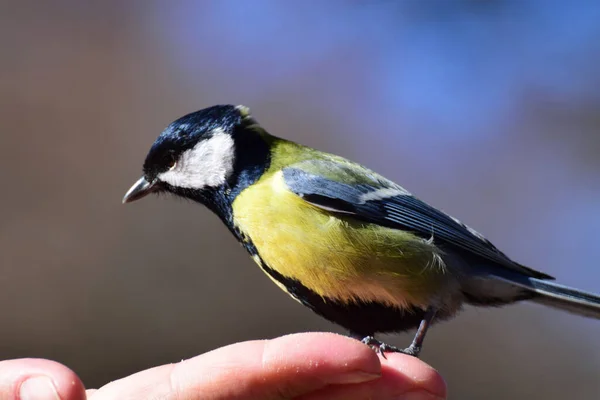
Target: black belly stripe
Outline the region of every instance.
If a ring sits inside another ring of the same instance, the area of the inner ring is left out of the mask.
[[[259,259],[261,269],[276,281],[282,284],[286,291],[293,297],[322,317],[347,329],[354,335],[362,337],[371,336],[378,332],[397,332],[404,331],[418,327],[426,312],[418,307],[403,310],[380,303],[358,301],[350,303],[346,303],[333,299],[321,296],[305,286],[298,280],[284,276],[274,269],[269,267],[260,256],[258,251],[250,239],[245,236],[242,244],[252,256]]]

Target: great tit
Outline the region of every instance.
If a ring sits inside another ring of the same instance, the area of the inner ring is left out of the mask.
[[[219,217],[265,273],[283,290],[321,316],[349,330],[350,334],[380,352],[397,351],[418,357],[428,328],[432,323],[453,317],[465,303],[477,306],[499,306],[523,300],[528,300],[596,319],[600,318],[600,297],[551,282],[552,277],[522,265],[510,259],[477,231],[418,199],[402,187],[357,163],[273,136],[260,126],[245,106],[217,105],[184,116],[171,123],[154,142],[143,164],[143,175],[124,196],[123,203],[135,201],[151,193],[166,192],[204,204]],[[417,327],[417,332],[409,347],[402,349],[382,343],[374,338],[375,333],[403,331]]]

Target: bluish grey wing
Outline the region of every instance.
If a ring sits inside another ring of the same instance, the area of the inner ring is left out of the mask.
[[[549,276],[518,264],[511,260],[480,234],[459,221],[419,200],[401,187],[367,170],[368,176],[357,180],[357,174],[364,173],[352,164],[345,165],[330,161],[312,161],[307,171],[306,164],[300,164],[283,169],[284,179],[289,189],[306,201],[318,207],[331,212],[349,215],[356,219],[395,229],[407,230],[427,239],[433,238],[438,243],[442,242],[457,249],[471,253],[489,261],[531,276],[549,279]]]

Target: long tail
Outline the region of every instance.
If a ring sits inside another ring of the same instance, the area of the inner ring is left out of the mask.
[[[546,280],[522,276],[511,276],[510,278],[505,275],[501,279],[528,291],[538,294],[530,299],[531,301],[559,309],[590,318],[600,319],[600,296],[565,286]]]
[[[545,305],[564,310],[576,314],[592,318],[600,319],[600,296],[551,282],[529,277],[530,286],[533,291],[541,296],[534,297],[532,301]]]

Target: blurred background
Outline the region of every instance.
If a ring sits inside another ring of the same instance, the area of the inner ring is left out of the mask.
[[[352,2],[348,1],[61,1],[48,2],[6,1],[0,5],[0,181],[0,359],[29,356],[53,358],[75,369],[89,388],[160,363],[174,362],[234,342],[313,330],[341,331],[287,297],[257,268],[220,222],[204,208],[168,198],[149,199],[128,207],[120,205],[123,194],[140,175],[142,162],[153,140],[169,122],[186,113],[218,103],[245,104],[271,133],[354,159],[401,183],[415,194],[475,227],[516,260],[556,276],[563,283],[600,292],[600,156],[600,2],[577,2],[465,0]],[[468,309],[457,319],[440,325],[429,334],[423,358],[441,371],[454,399],[597,399],[600,392],[600,323],[528,304],[501,309]],[[385,338],[400,346],[410,340],[412,333]]]

